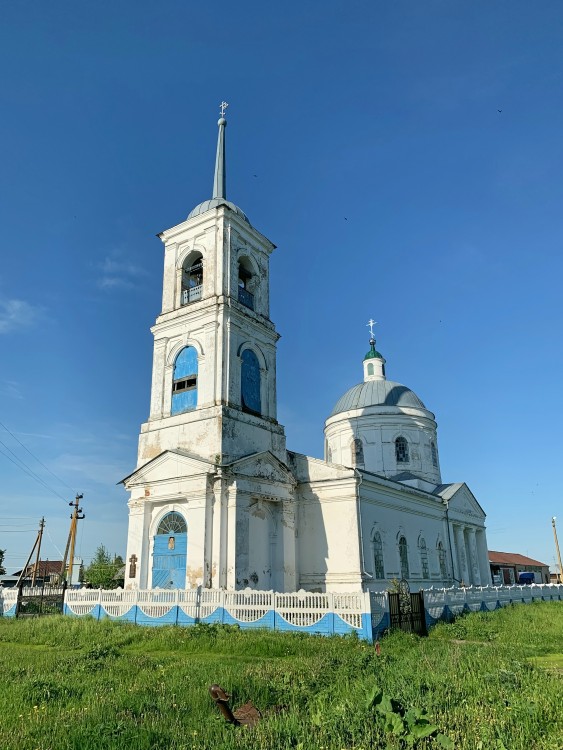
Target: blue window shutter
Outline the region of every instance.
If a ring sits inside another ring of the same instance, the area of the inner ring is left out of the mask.
[[[241,398],[243,409],[257,414],[261,414],[260,379],[260,369],[258,360],[256,355],[252,350],[246,349],[242,354],[241,391]]]
[[[173,375],[173,380],[175,381],[192,376],[196,376],[196,387],[189,390],[177,393],[173,393],[171,413],[176,414],[195,409],[197,406],[197,381],[198,367],[197,352],[194,347],[189,346],[182,349],[176,358]]]

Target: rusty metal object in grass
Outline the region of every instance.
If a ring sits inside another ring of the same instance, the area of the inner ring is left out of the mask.
[[[263,716],[250,700],[233,712],[228,704],[230,697],[224,689],[217,684],[214,684],[209,687],[209,693],[221,712],[226,721],[236,726],[246,725],[247,726],[254,726]]]

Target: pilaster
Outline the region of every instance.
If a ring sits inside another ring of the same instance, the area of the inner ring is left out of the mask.
[[[480,571],[478,564],[476,541],[476,532],[474,528],[471,527],[467,529],[468,541],[468,545],[470,556],[470,563],[472,578],[472,583],[475,585],[482,585]]]

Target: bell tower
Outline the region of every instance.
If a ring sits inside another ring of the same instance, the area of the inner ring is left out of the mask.
[[[286,461],[284,429],[276,420],[276,344],[279,337],[269,316],[269,258],[275,246],[251,225],[243,211],[226,198],[225,102],[221,106],[212,197],[196,206],[183,222],[158,234],[164,245],[164,270],[162,310],[151,330],[154,336],[154,351],[149,419],[141,428],[138,457],[138,468],[165,450],[181,450],[214,463],[224,463],[268,449],[281,460]]]

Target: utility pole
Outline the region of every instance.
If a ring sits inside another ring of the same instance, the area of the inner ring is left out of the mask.
[[[35,587],[35,584],[38,568],[40,564],[40,557],[41,545],[45,521],[43,516],[40,521],[40,526],[38,535],[36,559],[35,564],[33,569],[31,585]],[[44,580],[45,576],[43,576],[43,587],[46,580]]]
[[[83,494],[77,494],[75,500],[70,502],[69,506],[73,507],[73,512],[71,516],[71,521],[70,528],[61,569],[61,577],[65,576],[68,558],[68,572],[65,578],[69,584],[72,580],[72,576],[77,527],[78,520],[86,518],[79,506],[79,501],[83,499]]]
[[[558,542],[556,527],[556,517],[552,517],[552,523],[555,543],[559,566],[559,582],[563,584],[563,568],[561,558],[561,554]]]
[[[35,550],[38,545],[40,546],[43,531],[44,523],[44,518],[42,518],[40,522],[40,526],[39,531],[31,551],[27,560],[21,572],[15,587],[19,587],[22,581],[26,577],[25,575],[29,565],[31,559]],[[35,575],[33,578],[33,583],[35,580]],[[39,555],[39,549],[38,552]]]

